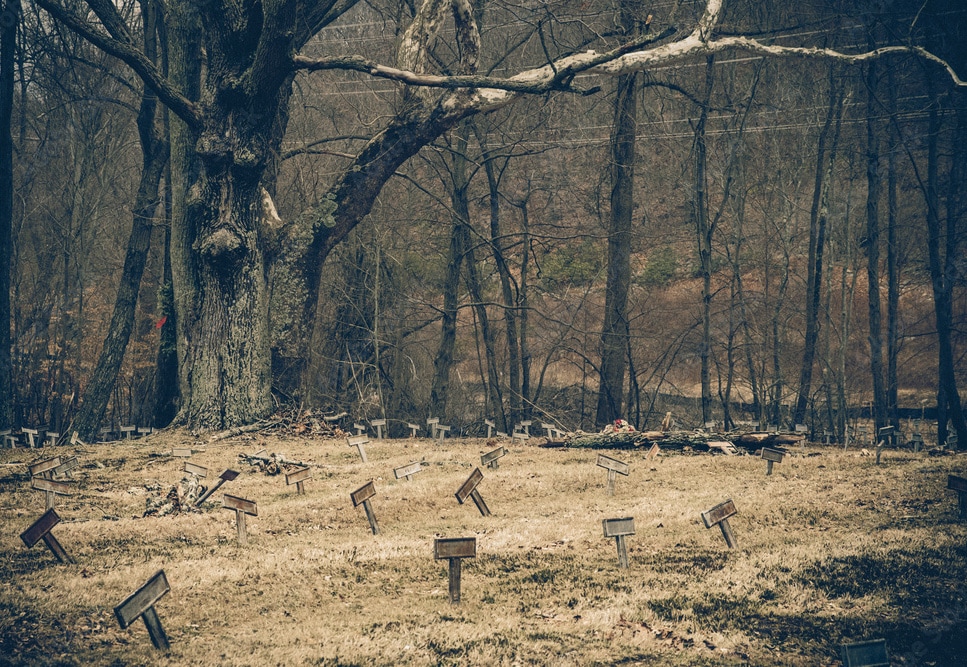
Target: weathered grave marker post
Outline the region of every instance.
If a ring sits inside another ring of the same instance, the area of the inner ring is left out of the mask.
[[[397,479],[404,478],[408,481],[410,481],[413,475],[423,470],[422,463],[418,461],[394,469],[394,474]]]
[[[660,452],[660,447],[656,441],[649,450],[646,455],[646,459],[650,461],[656,459]]]
[[[737,513],[737,511],[731,499],[722,503],[701,514],[704,523],[707,529],[718,523],[727,545],[730,549],[735,548],[736,544],[728,519],[730,517]]]
[[[370,424],[376,428],[377,434],[377,440],[383,440],[383,427],[386,426],[386,419],[374,419],[376,420],[371,420]]]
[[[605,468],[608,472],[607,492],[609,496],[614,496],[615,486],[616,474],[621,474],[627,477],[630,472],[630,468],[629,464],[599,453],[596,464],[599,467]]]
[[[378,536],[379,530],[375,516],[370,504],[369,500],[376,495],[374,482],[371,480],[355,491],[351,493],[351,497],[354,507],[358,507],[362,503],[373,534]]]
[[[231,469],[227,469],[221,473],[221,474],[216,482],[212,487],[199,497],[194,505],[199,506],[223,484],[227,481],[231,481],[238,477],[240,473]]]
[[[0,436],[2,436],[2,442],[4,447],[8,447],[12,449],[16,448],[18,440],[17,436],[12,435],[12,430],[8,429],[0,432]]]
[[[923,445],[923,439],[922,434],[918,432],[914,432],[912,435],[912,440],[915,454],[917,453],[922,449]]]
[[[120,429],[123,439],[128,440],[132,439],[132,435],[133,436],[137,429],[136,425],[129,425],[125,426],[121,426]]]
[[[441,425],[437,424],[435,428],[438,440],[441,442],[444,440],[446,435],[452,428],[448,425]]]
[[[461,597],[461,561],[465,558],[476,558],[476,538],[445,538],[434,540],[434,558],[438,560],[446,558],[449,562],[449,595],[451,604],[459,604]]]
[[[60,563],[71,564],[75,562],[66,552],[62,546],[51,532],[52,528],[61,520],[53,508],[50,508],[25,531],[20,536],[27,548],[32,548],[41,538]]]
[[[844,667],[890,667],[891,663],[888,653],[885,639],[877,639],[850,644],[841,645],[841,654]]]
[[[312,478],[312,472],[310,467],[304,467],[285,474],[287,486],[288,485],[296,484],[297,495],[305,495],[304,485],[305,481]]]
[[[512,440],[526,440],[530,437],[522,430],[514,430],[511,435]]]
[[[483,478],[483,474],[479,468],[474,468],[472,473],[455,494],[457,499],[460,504],[464,504],[467,497],[471,497],[483,517],[490,516],[491,512],[479,492],[477,488]]]
[[[367,463],[368,460],[365,449],[363,445],[367,444],[370,440],[364,435],[359,435],[355,436],[351,436],[347,437],[347,442],[350,447],[356,447],[363,463]]]
[[[365,433],[367,429],[366,429],[365,425],[358,423],[354,422],[353,427],[355,430],[357,436],[361,436]]]
[[[546,436],[549,440],[553,440],[553,433],[556,429],[555,424],[543,423],[542,421],[541,427],[545,432]]]
[[[962,477],[950,474],[948,477],[948,483],[947,488],[958,493],[959,501],[959,518],[962,520],[967,520],[967,478]]]
[[[440,419],[439,418],[431,417],[426,420],[426,424],[428,429],[429,437],[432,439],[436,439],[437,435],[437,427],[439,423]]]
[[[162,597],[171,590],[163,570],[160,570],[148,580],[145,584],[114,608],[115,614],[121,629],[126,629],[139,617],[143,619],[153,644],[157,649],[168,651],[170,645],[154,606]]]
[[[81,445],[82,446],[87,445],[80,439],[78,431],[73,431],[70,440],[70,445],[75,446]]]
[[[52,447],[56,446],[61,436],[61,433],[51,432],[47,432],[46,437],[49,442],[49,445]]]
[[[485,419],[485,424],[487,428],[487,439],[491,438],[494,430],[495,430],[495,422],[489,419]]]
[[[498,459],[508,454],[508,450],[503,447],[499,447],[487,453],[486,453],[481,456],[481,465],[494,469],[498,469]]]
[[[604,537],[607,538],[614,537],[616,540],[617,550],[620,568],[625,569],[629,567],[627,548],[625,540],[625,536],[635,534],[634,517],[624,517],[626,518],[606,519],[602,521]]]
[[[190,458],[193,454],[193,450],[190,448],[172,448],[172,456],[178,458]]]
[[[525,420],[520,422],[520,425],[523,429],[523,431],[528,438],[530,437],[529,429],[533,422],[530,420]]]
[[[418,424],[407,423],[407,427],[410,429],[411,435],[410,434],[411,439],[417,439],[417,434],[420,428]]]
[[[257,506],[256,502],[225,494],[223,496],[223,508],[234,510],[236,514],[236,521],[237,533],[239,544],[243,545],[247,544],[246,515],[257,516]]]
[[[40,439],[39,434],[40,430],[38,429],[22,428],[21,430],[28,438],[28,447],[33,448],[37,447]]]
[[[891,424],[891,426],[880,427],[878,434],[879,439],[876,448],[876,465],[880,464],[881,453],[886,444],[892,439],[894,432],[894,428]]]
[[[46,495],[46,500],[45,509],[52,509],[54,504],[55,495],[70,495],[70,487],[67,483],[55,481],[44,477],[31,477],[31,483],[32,489],[37,490],[44,491]]]
[[[182,467],[183,472],[202,478],[207,477],[208,472],[208,468],[185,460]]]
[[[70,478],[70,474],[79,464],[78,458],[75,455],[63,461],[59,466],[58,466],[51,470],[51,474],[56,477],[58,475],[65,475]]]
[[[773,463],[781,463],[786,452],[784,450],[765,447],[763,447],[761,451],[760,457],[767,462],[767,468],[766,475],[768,476],[772,474],[773,470]]]
[[[148,435],[152,434],[154,430],[153,427],[138,427],[137,432],[139,437],[145,437]]]
[[[29,470],[31,477],[42,477],[50,479],[51,471],[61,464],[61,457],[52,457],[29,465]]]
[[[831,444],[832,432],[829,430],[824,430],[823,434],[824,438],[824,444],[828,446],[829,445]]]

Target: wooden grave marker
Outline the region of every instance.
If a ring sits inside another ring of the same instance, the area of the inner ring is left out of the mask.
[[[61,465],[62,461],[60,457],[56,456],[35,463],[28,466],[31,477],[38,477],[51,478],[51,472],[57,467]]]
[[[153,427],[140,427],[136,430],[139,437],[145,437],[148,435],[152,434],[154,430]]]
[[[841,654],[844,667],[890,667],[891,663],[888,653],[885,638],[841,645]]]
[[[763,447],[761,451],[760,457],[767,462],[767,466],[766,475],[768,476],[772,474],[773,470],[773,463],[781,463],[786,452],[782,449],[778,449]]]
[[[32,448],[38,447],[41,439],[38,434],[45,429],[38,429],[22,428],[21,430],[23,434],[27,435],[28,440],[27,447]]]
[[[356,436],[361,436],[366,433],[366,426],[357,422],[354,422],[353,427],[356,432]]]
[[[115,615],[122,629],[127,629],[138,617],[142,618],[155,648],[167,651],[170,645],[154,606],[160,599],[171,590],[163,570],[160,570],[142,586],[114,608]]]
[[[411,433],[410,437],[413,439],[417,439],[417,434],[421,427],[419,425],[411,423],[407,423],[407,428],[409,428]]]
[[[459,503],[463,505],[468,496],[472,499],[483,517],[491,516],[491,512],[482,497],[477,487],[483,478],[483,474],[479,468],[474,468],[473,472],[457,491],[455,495]]]
[[[79,461],[76,456],[72,456],[63,461],[60,465],[51,470],[52,475],[55,477],[58,475],[64,475],[70,478],[70,473],[79,465]]]
[[[45,509],[49,510],[53,508],[55,495],[70,495],[70,487],[67,483],[56,481],[42,477],[33,477],[31,480],[32,489],[37,490],[44,491],[46,495],[46,505]]]
[[[426,423],[428,430],[429,437],[432,439],[436,439],[437,435],[436,431],[439,424],[440,420],[439,418],[431,417],[426,420]]]
[[[364,446],[365,444],[370,443],[368,437],[364,435],[348,436],[347,440],[349,447],[356,447],[363,463],[367,463],[368,461],[367,455]]]
[[[607,492],[609,496],[613,496],[615,491],[615,485],[616,475],[619,474],[626,476],[630,475],[630,465],[619,460],[600,454],[598,454],[596,465],[607,470]]]
[[[351,497],[354,507],[358,507],[362,503],[373,534],[378,536],[379,532],[378,525],[369,500],[376,495],[374,481],[371,480],[355,491],[351,493]]]
[[[494,469],[498,469],[498,460],[502,457],[508,454],[508,450],[501,446],[481,456],[481,465]]]
[[[737,512],[732,500],[730,499],[722,503],[701,514],[702,519],[707,529],[711,528],[714,525],[719,525],[727,545],[730,549],[735,548],[736,544],[728,519]]]
[[[287,485],[296,484],[297,495],[305,495],[304,482],[307,480],[312,478],[312,470],[308,467],[304,467],[296,470],[285,475]]]
[[[236,521],[237,533],[239,544],[243,545],[247,544],[246,515],[257,516],[257,505],[255,501],[244,499],[226,494],[223,494],[223,508],[234,510],[236,514]]]
[[[86,446],[85,442],[81,440],[80,436],[78,431],[73,431],[70,440],[70,445],[75,446]]]
[[[660,447],[656,441],[649,450],[646,455],[646,459],[650,461],[656,459],[660,452]]]
[[[514,430],[511,435],[511,438],[517,440],[526,440],[530,437],[522,430]]]
[[[438,560],[445,559],[449,560],[449,595],[451,604],[458,604],[461,599],[461,562],[463,558],[476,558],[476,538],[450,538],[434,539],[434,558]]]
[[[64,564],[71,564],[75,562],[66,552],[51,531],[54,526],[61,520],[53,508],[48,508],[45,513],[20,535],[22,540],[28,549],[33,547],[41,538],[58,561]]]
[[[46,438],[49,442],[49,446],[53,447],[57,445],[60,439],[61,435],[60,433],[52,432],[46,432]]]
[[[922,434],[918,432],[914,432],[912,435],[912,441],[915,454],[920,451],[923,447],[923,439]]]
[[[967,520],[967,478],[951,474],[948,478],[947,488],[958,493],[959,501],[959,516],[960,520]]]
[[[617,550],[620,568],[625,569],[629,567],[627,548],[625,540],[625,536],[635,534],[634,517],[626,517],[624,518],[606,519],[602,521],[604,537],[607,538],[614,537],[616,540]]]
[[[8,447],[12,449],[17,447],[18,440],[17,436],[13,435],[11,429],[7,429],[0,432],[0,436],[2,436],[2,443],[4,447]]]
[[[707,444],[710,449],[717,449],[727,455],[737,455],[738,451],[734,445],[734,444],[728,441],[709,441]]]
[[[892,440],[894,433],[894,426],[889,426],[881,427],[878,432],[878,441],[876,447],[876,465],[880,464],[881,454],[884,447]]]
[[[387,422],[386,419],[377,419],[369,421],[371,425],[376,428],[377,434],[377,440],[383,440],[383,427],[385,427]]]
[[[182,467],[183,472],[202,478],[206,478],[208,473],[208,468],[185,460]]]
[[[194,505],[199,506],[221,486],[227,481],[231,481],[238,477],[240,473],[231,469],[227,469],[221,473],[218,479],[213,486],[200,496]]]
[[[451,429],[451,426],[447,425],[441,425],[437,424],[435,430],[437,435],[437,439],[442,442]]]
[[[823,434],[824,440],[824,444],[828,446],[829,445],[831,444],[832,432],[829,430],[824,430]]]
[[[550,423],[546,423],[542,422],[541,427],[545,431],[546,437],[550,440],[554,439],[554,431],[557,430],[554,424]]]
[[[530,436],[529,429],[533,422],[530,420],[521,421],[519,425],[523,428],[524,433],[526,434],[529,439]]]
[[[129,425],[125,426],[120,426],[120,431],[122,435],[122,439],[128,440],[132,439],[132,437],[137,429],[137,425]]]
[[[417,461],[394,469],[394,474],[397,479],[405,478],[409,482],[413,475],[423,470],[421,461]]]
[[[487,439],[491,438],[496,426],[494,421],[489,419],[485,419],[484,422],[487,429]]]
[[[172,456],[178,458],[190,458],[194,453],[191,448],[172,448]]]

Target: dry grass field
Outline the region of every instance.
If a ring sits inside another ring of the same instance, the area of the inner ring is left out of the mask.
[[[618,476],[614,497],[606,494],[606,471],[595,464],[598,451],[546,448],[514,442],[496,470],[485,468],[479,490],[493,514],[485,518],[470,501],[461,506],[453,495],[492,445],[484,440],[394,440],[369,443],[367,464],[343,440],[243,436],[213,443],[190,459],[216,475],[228,467],[242,472],[195,512],[143,517],[147,498],[164,494],[182,480],[183,460],[169,455],[174,447],[202,447],[204,442],[175,431],[124,444],[0,451],[0,664],[17,665],[838,665],[840,644],[885,638],[894,665],[967,665],[967,525],[958,519],[957,495],[946,489],[948,473],[967,475],[967,456],[885,451],[881,462],[841,448],[798,447],[768,476],[759,457],[665,453],[651,462],[639,451],[604,452],[631,464],[629,477]],[[18,536],[44,512],[44,494],[30,489],[27,464],[54,454],[79,457],[70,496],[55,500],[62,521],[52,532],[77,564],[60,564],[41,541],[29,550]],[[155,607],[172,646],[167,654],[152,647],[144,622],[120,630],[112,608],[163,568],[172,589]],[[446,560],[433,560],[434,538],[476,537],[477,557],[462,561],[462,603],[450,604]],[[305,494],[237,458],[262,449],[313,465]],[[700,513],[731,497],[738,511],[730,520],[738,548],[729,551],[718,528],[705,529]],[[627,538],[630,568],[619,569],[615,539],[603,538],[602,519],[633,516],[637,533]],[[257,502],[258,517],[248,517],[246,546],[237,541],[234,512],[221,507],[222,491]],[[362,507],[352,507],[350,493],[372,479],[378,494],[370,501],[381,532],[373,536]],[[409,481],[395,479],[393,469],[420,460],[424,468]]]

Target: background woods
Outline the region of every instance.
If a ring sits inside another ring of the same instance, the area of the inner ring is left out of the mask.
[[[391,432],[403,434],[406,422],[434,415],[467,430],[495,418],[503,431],[528,418],[586,430],[620,417],[643,429],[672,411],[683,427],[753,421],[842,434],[860,416],[880,426],[930,414],[944,442],[949,424],[967,442],[958,389],[967,381],[967,293],[964,282],[967,97],[956,76],[967,77],[967,10],[958,2],[773,2],[471,3],[240,2],[4,0],[0,17],[0,318],[11,327],[0,327],[0,428],[43,424],[85,434],[126,423],[221,428],[262,419],[283,403],[366,418],[389,417]],[[854,61],[830,55],[868,53],[891,45],[908,49]]]

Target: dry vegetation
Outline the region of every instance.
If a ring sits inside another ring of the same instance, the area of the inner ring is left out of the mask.
[[[905,451],[885,451],[882,462],[837,448],[806,448],[778,465],[770,478],[758,457],[667,454],[649,462],[641,451],[613,453],[631,464],[631,476],[618,478],[614,497],[606,496],[606,476],[593,451],[549,449],[515,442],[497,470],[485,469],[480,491],[494,515],[485,519],[472,504],[458,505],[453,494],[492,444],[480,440],[370,442],[366,465],[344,440],[244,436],[211,444],[191,459],[216,474],[229,467],[244,473],[221,490],[257,501],[260,516],[248,518],[248,546],[237,545],[233,513],[220,507],[221,489],[201,511],[143,518],[147,497],[166,492],[182,478],[182,461],[166,455],[172,448],[202,445],[185,433],[164,433],[134,443],[59,448],[56,453],[79,455],[74,494],[56,502],[63,521],[53,532],[78,563],[61,566],[41,542],[28,551],[18,537],[43,511],[43,494],[29,489],[26,464],[54,450],[0,451],[0,663],[14,665],[230,664],[235,665],[528,665],[651,664],[674,665],[835,665],[840,643],[885,637],[896,665],[960,665],[967,648],[967,525],[958,521],[956,495],[945,489],[948,473],[967,474],[965,456],[933,456]],[[173,588],[156,606],[172,647],[168,655],[153,649],[142,622],[121,631],[111,609],[161,568]],[[478,558],[463,562],[462,604],[448,602],[446,562],[432,560],[434,537],[477,537]],[[236,457],[262,449],[315,465],[302,497],[279,476],[265,476]],[[718,529],[705,530],[699,513],[730,497],[740,512],[731,521],[739,548],[729,552]],[[628,538],[630,569],[618,568],[615,542],[602,537],[601,519],[634,516],[638,534]],[[361,507],[352,508],[349,493],[372,478],[377,486],[373,506],[382,534],[372,535]],[[394,479],[393,468],[422,459],[425,468],[410,481]]]

